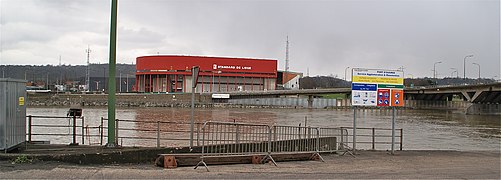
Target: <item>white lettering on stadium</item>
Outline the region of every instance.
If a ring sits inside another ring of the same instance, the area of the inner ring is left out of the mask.
[[[219,69],[229,69],[244,70],[252,70],[252,67],[250,66],[242,66],[226,65],[221,65],[213,64],[213,68],[214,70]]]

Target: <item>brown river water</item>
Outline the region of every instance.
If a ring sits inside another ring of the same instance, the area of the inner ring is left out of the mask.
[[[460,112],[440,110],[398,110],[396,117],[396,128],[402,128],[404,137],[403,144],[403,150],[417,150],[421,149],[434,150],[454,150],[469,151],[482,150],[499,151],[501,147],[501,116],[466,115]],[[353,109],[336,110],[326,109],[251,109],[229,108],[211,108],[209,109],[195,109],[195,121],[202,123],[206,121],[217,121],[275,125],[304,125],[306,119],[307,126],[320,127],[353,127]],[[190,123],[190,108],[118,108],[116,112],[116,118],[121,119],[141,121],[150,121],[173,122],[175,123],[162,125],[161,130],[173,129],[186,130],[190,127],[184,123]],[[365,109],[357,111],[357,127],[378,128],[391,128],[392,110]],[[85,124],[91,127],[99,126],[101,122],[101,117],[107,118],[107,108],[84,108]],[[44,108],[27,108],[27,115],[50,116],[66,116],[67,108],[54,107]],[[52,143],[70,143],[71,137],[33,136],[33,140],[48,140]],[[132,123],[126,123],[119,127],[141,128],[156,130],[156,124]],[[59,120],[37,119],[33,123],[66,125],[71,124],[67,119]],[[42,128],[34,128],[34,133],[38,131],[43,133],[59,131],[62,133],[71,134],[71,128],[59,128],[58,130]],[[125,140],[127,145],[141,145],[154,146],[154,141],[147,143],[143,140],[130,140]],[[123,136],[143,136],[155,134],[154,132],[127,132],[118,133]],[[357,148],[368,149],[367,145],[357,145]],[[389,149],[388,145],[377,149]],[[167,144],[167,146],[183,144]],[[357,131],[358,135],[365,132]],[[99,134],[96,130],[95,134]]]

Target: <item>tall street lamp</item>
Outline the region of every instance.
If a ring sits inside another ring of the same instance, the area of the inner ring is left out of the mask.
[[[481,78],[480,73],[480,65],[477,63],[471,63],[478,66],[478,79],[480,79]]]
[[[457,69],[455,68],[449,68],[454,71],[451,72],[451,78],[453,78],[453,74],[455,73],[458,74]]]
[[[436,76],[436,64],[439,64],[443,62],[440,61],[438,62],[436,62],[434,63],[433,74],[434,72],[433,77],[435,80]]]
[[[347,72],[346,71],[351,67],[347,67],[345,68],[344,81],[346,81],[346,76]]]
[[[464,78],[463,78],[465,81],[466,77],[466,67],[465,69],[466,65],[465,67],[466,58],[471,57],[473,57],[473,55],[468,55],[464,57],[463,70]]]

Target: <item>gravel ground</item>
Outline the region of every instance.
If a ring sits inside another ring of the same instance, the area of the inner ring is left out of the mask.
[[[348,178],[363,179],[403,179],[415,178],[438,179],[450,178],[457,179],[501,179],[501,163],[500,152],[487,151],[475,152],[441,151],[399,151],[393,156],[384,151],[359,151],[355,158],[348,155],[344,156],[333,154],[323,154],[324,162],[312,161],[279,162],[277,167],[270,164],[257,165],[249,164],[209,166],[210,173],[202,167],[195,169],[191,167],[181,167],[174,169],[165,169],[149,164],[128,164],[106,165],[79,165],[48,161],[36,161],[29,163],[22,163],[14,164],[8,161],[0,161],[0,179],[41,179],[115,179],[158,179],[162,178],[185,179],[296,179],[344,179]]]

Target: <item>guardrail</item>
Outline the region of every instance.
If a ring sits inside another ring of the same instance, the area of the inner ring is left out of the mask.
[[[231,146],[238,149],[226,149],[233,150],[224,153],[229,154],[235,154],[247,152],[254,152],[267,153],[270,146],[270,153],[293,152],[331,152],[350,149],[349,145],[353,143],[353,127],[329,128],[322,128],[298,126],[266,126],[270,128],[267,132],[262,125],[228,122],[218,126],[212,125],[203,132],[204,123],[196,123],[194,141],[197,146],[210,145],[243,144],[239,146]],[[107,136],[107,119],[101,118],[100,122],[86,124],[85,117],[47,116],[41,116],[27,115],[27,141],[32,143],[33,139],[53,140],[57,143],[103,145]],[[180,147],[189,145],[190,123],[186,122],[141,121],[116,119],[116,142],[124,146],[165,147]],[[357,144],[363,145],[356,148],[369,149],[382,149],[391,145],[391,129],[379,128],[357,128]],[[399,147],[399,151],[403,149],[403,129],[396,129],[396,143]],[[208,140],[209,129],[215,137]],[[269,145],[261,142],[273,142]],[[206,135],[203,143],[203,135]]]
[[[115,119],[115,142],[121,145],[127,144],[125,145],[142,146],[149,146],[154,145],[157,147],[176,147],[189,146],[190,122],[177,122],[171,121],[167,122],[163,121],[139,121],[135,120]],[[107,138],[107,124],[108,119],[102,118],[99,126],[89,127],[89,129],[98,129],[99,134],[92,135],[92,132],[89,136],[89,138],[95,137],[99,137],[100,145],[103,145],[104,138]],[[194,141],[196,142],[196,146],[200,146],[200,137],[199,132],[203,123],[195,123],[195,132]]]
[[[81,143],[84,144],[84,132],[85,117],[67,116],[38,116],[28,115],[26,117],[28,122],[27,125],[27,141],[32,144],[33,140],[33,136],[44,136],[67,137],[72,137],[70,144],[74,145],[78,144],[77,137],[80,136],[81,138]],[[41,122],[42,118],[45,121]],[[65,131],[66,128],[69,131]],[[35,131],[37,133],[32,133]]]
[[[391,145],[391,129],[387,128],[357,128],[356,135],[356,144],[357,149],[362,148],[358,145],[360,144],[364,145],[363,148],[374,150],[378,149],[376,146],[381,145],[378,147]],[[346,131],[344,131],[347,139],[343,142],[346,145],[353,144],[353,127],[340,127]],[[403,129],[401,128],[399,129],[395,129],[396,133],[395,138],[395,144],[399,146],[399,150],[403,150]]]

